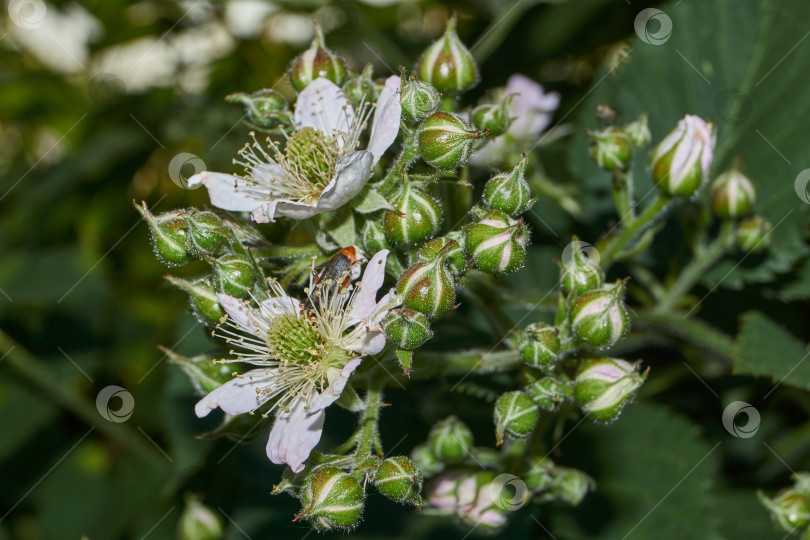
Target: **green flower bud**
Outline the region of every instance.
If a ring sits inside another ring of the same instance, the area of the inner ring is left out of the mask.
[[[418,63],[417,70],[420,79],[432,85],[442,93],[459,93],[469,89],[477,83],[478,77],[478,68],[472,55],[461,41],[456,31],[457,18],[453,16],[449,20],[444,34],[424,51]]]
[[[216,292],[210,281],[203,279],[192,281],[188,281],[171,276],[164,276],[171,284],[180,289],[186,291],[189,295],[192,307],[195,313],[202,322],[213,324],[218,323],[225,313],[216,296]]]
[[[373,68],[371,64],[367,64],[360,75],[351,75],[344,84],[342,89],[347,98],[355,107],[359,107],[362,103],[373,103],[378,97],[380,90],[373,78]]]
[[[720,175],[711,185],[710,198],[711,208],[715,215],[722,218],[737,218],[747,213],[756,198],[755,189],[750,180],[736,169],[732,170]]]
[[[440,103],[440,94],[434,87],[412,76],[402,88],[400,100],[402,110],[402,114],[407,120],[412,121],[424,120],[435,112]]]
[[[444,250],[447,266],[453,276],[458,276],[468,269],[468,261],[464,248],[465,244],[464,235],[460,232],[453,231],[444,236],[435,238],[424,244],[420,249],[417,255],[419,261],[424,261],[432,259]]]
[[[473,435],[469,427],[453,415],[435,424],[432,428],[428,436],[428,443],[434,454],[438,459],[444,462],[449,463],[457,462],[464,459],[473,446]]]
[[[527,154],[524,154],[517,166],[510,172],[496,175],[487,182],[484,188],[483,199],[488,208],[502,211],[511,216],[519,215],[526,211],[533,203],[529,186],[525,179],[525,173],[528,161]]]
[[[653,180],[666,194],[673,196],[690,196],[698,189],[708,174],[713,159],[714,131],[713,125],[696,116],[689,115],[680,120],[677,127],[652,152],[650,163]]]
[[[468,159],[474,140],[486,137],[486,132],[469,130],[467,123],[456,114],[444,112],[436,112],[425,120],[418,137],[420,154],[424,161],[435,168],[444,169],[452,169],[457,167]]]
[[[182,540],[217,540],[223,536],[224,532],[224,526],[222,520],[218,514],[203,504],[195,496],[187,496],[185,499],[185,506],[178,525],[178,537]]]
[[[591,131],[586,134],[592,141],[590,149],[590,153],[592,158],[600,168],[607,170],[623,170],[627,168],[632,157],[632,149],[631,142],[627,134],[623,130],[615,128],[607,128],[599,131]]]
[[[781,491],[772,499],[768,498],[761,490],[757,491],[758,498],[770,513],[773,521],[775,525],[785,532],[801,531],[810,525],[810,502],[800,493],[792,488],[788,488]]]
[[[363,489],[357,480],[350,475],[330,466],[325,466],[316,470],[302,492],[301,497],[302,509],[295,519],[305,518],[317,529],[322,531],[338,529],[347,530],[354,528],[360,521],[364,505],[364,498]]]
[[[222,292],[235,297],[244,297],[248,295],[250,289],[254,283],[255,277],[255,271],[251,260],[246,256],[234,253],[225,255],[213,261],[215,276],[216,287],[218,291]]]
[[[810,501],[810,473],[806,472],[799,472],[792,474],[791,478],[794,482],[793,489],[802,494],[806,498]]]
[[[738,225],[736,238],[739,249],[748,253],[756,253],[766,248],[770,244],[771,238],[771,223],[762,216],[752,216],[740,221]]]
[[[558,335],[558,329],[542,323],[533,323],[526,328],[521,338],[519,348],[520,353],[524,361],[530,366],[540,368],[547,368],[552,366],[556,362],[560,349],[560,343]]]
[[[203,254],[216,255],[221,253],[227,241],[225,225],[221,218],[212,212],[200,212],[194,211],[189,213],[185,216],[189,226],[189,240],[191,245],[198,251]]]
[[[393,203],[394,209],[386,211],[383,218],[383,227],[387,236],[392,242],[402,245],[411,245],[420,243],[436,234],[442,221],[442,209],[431,196],[408,183],[403,186]]]
[[[624,131],[633,146],[640,148],[650,143],[651,135],[648,125],[648,118],[646,113],[643,113],[636,121],[624,127]]]
[[[615,344],[629,328],[629,317],[623,300],[624,294],[624,282],[617,282],[616,284],[584,293],[574,301],[569,313],[572,329],[577,339],[586,344],[596,348],[604,348]]]
[[[428,318],[422,313],[406,308],[399,308],[390,312],[383,321],[382,325],[388,340],[401,349],[410,351],[419,347],[432,337],[433,333],[430,328]]]
[[[325,46],[323,31],[319,24],[315,22],[315,29],[316,35],[310,47],[293,60],[289,69],[290,81],[297,91],[301,91],[314,80],[320,77],[326,78],[339,86],[343,84],[347,73],[344,61]]]
[[[382,249],[391,249],[391,243],[385,235],[385,231],[381,223],[377,220],[368,220],[363,225],[363,229],[360,233],[360,240],[366,253],[376,253]]]
[[[511,94],[506,96],[497,103],[485,103],[478,106],[473,110],[472,115],[473,125],[478,129],[483,131],[488,129],[489,135],[494,137],[498,136],[506,132],[511,123],[511,118],[509,112],[508,106],[515,94]]]
[[[646,379],[649,369],[643,373],[639,373],[637,369],[640,363],[632,364],[624,360],[609,358],[591,358],[581,364],[576,375],[574,394],[583,412],[598,421],[606,422],[615,419],[641,386]]]
[[[242,104],[249,120],[255,127],[265,130],[271,130],[283,126],[288,126],[292,127],[293,123],[290,114],[287,101],[281,93],[271,89],[263,89],[252,94],[242,93],[235,93],[226,97],[226,101],[233,103],[238,103]]]
[[[193,255],[187,248],[188,224],[179,212],[168,212],[155,217],[148,209],[144,201],[141,205],[135,204],[135,208],[143,217],[149,226],[154,250],[159,259],[170,266],[183,264],[193,259]]]
[[[415,447],[411,453],[411,458],[417,467],[427,476],[432,476],[442,471],[445,466],[435,455],[429,444],[424,443]]]
[[[572,468],[555,466],[553,469],[553,483],[550,489],[540,497],[541,502],[546,502],[554,500],[564,502],[573,506],[578,506],[590,490],[594,488],[594,483],[593,479],[582,471]]]
[[[420,312],[432,319],[448,311],[453,307],[455,300],[454,284],[446,263],[446,253],[440,253],[433,260],[416,263],[408,268],[399,279],[396,286],[396,290],[403,298],[403,302],[406,307]]]
[[[551,460],[545,457],[535,457],[528,460],[528,466],[526,472],[521,477],[529,490],[536,493],[546,491],[552,488],[554,483],[554,475],[553,471],[555,466]]]
[[[374,482],[377,489],[382,495],[396,502],[421,506],[421,492],[423,479],[422,472],[410,458],[403,456],[395,456],[384,460],[376,472]]]
[[[590,291],[601,287],[604,283],[604,273],[599,266],[598,252],[593,247],[574,236],[573,241],[563,252],[563,259],[560,264],[561,270],[561,288],[566,295],[578,296]]]
[[[469,226],[465,229],[465,240],[467,252],[477,268],[485,272],[501,272],[506,273],[514,271],[520,268],[524,262],[529,235],[527,230],[522,221],[513,220],[501,211],[493,210],[485,215],[482,220]]]
[[[558,410],[561,403],[568,399],[572,399],[574,395],[574,391],[573,387],[570,383],[551,377],[544,377],[526,386],[524,390],[539,408],[546,411],[553,412]]]
[[[532,432],[539,418],[539,410],[535,404],[528,395],[520,391],[511,391],[501,395],[496,402],[494,410],[494,419],[496,430],[496,443],[499,447],[503,442],[505,434],[515,438],[524,438]]]

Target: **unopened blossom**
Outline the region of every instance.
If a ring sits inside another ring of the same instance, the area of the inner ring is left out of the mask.
[[[373,107],[370,103],[361,104],[356,111],[339,86],[324,78],[316,78],[299,94],[293,117],[295,130],[289,134],[283,151],[274,143],[268,140],[269,148],[265,149],[255,138],[240,153],[241,160],[234,161],[245,167],[245,176],[205,171],[189,179],[189,186],[206,185],[212,205],[226,210],[251,212],[252,219],[261,223],[272,222],[279,216],[302,219],[339,208],[359,193],[372,175],[372,169],[398,134],[401,114],[400,97],[400,77],[393,76],[388,78],[377,101],[367,148],[363,150],[358,148]]]
[[[380,322],[397,303],[397,296],[391,291],[377,302],[377,294],[384,281],[387,250],[381,250],[370,259],[359,283],[351,290],[339,280],[324,279],[307,289],[307,300],[302,302],[287,295],[277,282],[269,281],[269,298],[256,308],[241,300],[220,293],[218,298],[228,316],[217,332],[239,351],[231,351],[237,356],[220,361],[225,363],[238,362],[253,365],[255,369],[245,372],[211,392],[196,404],[195,411],[198,417],[204,417],[217,407],[230,415],[250,413],[273,401],[264,416],[274,412],[276,417],[266,448],[269,459],[276,464],[288,464],[294,472],[300,472],[306,459],[321,437],[327,407],[339,398],[352,373],[360,365],[362,356],[380,353],[386,341]]]
[[[509,141],[528,141],[536,139],[550,124],[554,113],[560,104],[560,95],[556,92],[545,92],[543,86],[521,74],[513,74],[507,81],[504,91],[504,96],[513,95],[508,105],[508,110],[511,121],[509,127],[503,135],[494,138],[483,147],[472,154],[471,163],[478,165],[484,165],[492,163],[502,157]]]
[[[715,140],[715,130],[712,124],[695,115],[686,115],[652,152],[650,162],[653,180],[669,196],[690,196],[698,189],[708,176],[713,159]]]

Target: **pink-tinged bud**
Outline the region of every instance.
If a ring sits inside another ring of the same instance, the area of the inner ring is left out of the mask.
[[[417,66],[417,72],[421,80],[433,85],[437,90],[443,93],[458,93],[468,90],[478,82],[478,68],[472,54],[461,41],[456,31],[457,18],[453,16],[449,20],[444,34],[427,48],[422,55]]]
[[[523,213],[531,206],[535,199],[532,198],[529,186],[525,179],[525,174],[528,161],[527,154],[524,154],[516,167],[510,172],[496,175],[487,182],[484,188],[483,198],[488,208],[502,211],[511,216],[516,216]]]
[[[538,368],[547,368],[552,366],[556,362],[560,349],[560,341],[558,335],[558,329],[542,323],[533,323],[526,328],[522,336],[520,343],[519,350],[524,361],[530,366]]]
[[[627,168],[633,155],[633,151],[630,139],[624,130],[613,128],[607,128],[602,130],[593,132],[588,132],[587,135],[592,141],[590,151],[591,156],[595,163],[601,168],[607,170],[623,170]]]
[[[483,219],[465,228],[465,238],[467,252],[477,268],[485,272],[501,272],[506,273],[514,271],[520,268],[525,260],[526,248],[529,238],[529,233],[523,222],[512,219],[501,211],[493,210],[485,215]]]
[[[437,169],[453,169],[464,163],[468,159],[474,140],[486,137],[486,132],[471,130],[465,121],[456,114],[444,112],[436,112],[425,120],[418,137],[420,154],[424,161]]]
[[[596,348],[604,348],[615,344],[625,333],[629,328],[629,317],[623,300],[624,294],[624,282],[618,282],[610,286],[584,293],[574,301],[569,314],[572,330],[579,341]]]
[[[751,216],[740,221],[737,230],[737,242],[739,249],[747,253],[756,253],[766,248],[770,244],[771,238],[771,226],[770,222],[761,216]]]
[[[712,211],[720,218],[737,218],[748,212],[756,198],[755,188],[749,179],[735,168],[718,176],[711,186],[710,199]]]
[[[624,360],[611,358],[593,358],[585,361],[581,364],[575,379],[575,389],[574,394],[583,412],[598,421],[606,422],[615,419],[641,386],[646,379],[649,369],[643,373],[638,372],[639,362],[632,364]]]
[[[340,86],[344,83],[346,76],[346,67],[344,61],[325,46],[323,31],[320,25],[315,23],[316,36],[309,48],[293,60],[289,69],[290,80],[295,89],[300,92],[314,80],[320,77],[325,78]]]
[[[708,175],[712,163],[715,134],[713,125],[694,115],[688,115],[680,121],[677,126],[653,151],[650,162],[653,180],[667,194],[673,196],[689,196],[696,192]]]
[[[493,471],[482,471],[461,481],[457,489],[459,506],[456,513],[464,523],[482,529],[487,532],[494,532],[502,528],[507,522],[506,512],[521,507],[525,500],[516,500],[514,496],[507,495],[504,491],[509,490]],[[520,491],[515,496],[522,498],[526,496],[525,489],[514,487]],[[523,484],[520,480],[509,475],[509,477]]]
[[[561,287],[564,293],[579,296],[589,291],[602,287],[604,283],[604,273],[599,266],[599,254],[593,247],[574,236],[572,242],[563,253],[563,260],[559,262],[561,269]]]
[[[301,495],[302,510],[295,519],[306,518],[317,530],[348,530],[353,528],[359,523],[364,505],[364,496],[363,489],[357,480],[350,475],[330,466],[325,466],[316,470],[307,483]]]
[[[440,253],[431,260],[413,264],[402,275],[398,281],[396,287],[397,292],[402,296],[405,307],[415,310],[424,314],[429,318],[434,318],[450,310],[455,302],[455,291],[452,276],[447,268],[445,253]]]

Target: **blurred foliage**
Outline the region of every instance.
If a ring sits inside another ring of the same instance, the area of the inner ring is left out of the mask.
[[[380,7],[361,2],[278,1],[255,37],[235,35],[226,15],[240,3],[81,1],[97,28],[85,56],[59,42],[73,36],[69,25],[51,37],[52,62],[45,61],[10,17],[4,20],[0,45],[0,250],[0,427],[0,538],[174,538],[186,494],[193,493],[223,516],[228,538],[305,537],[309,529],[289,520],[298,508],[292,499],[268,495],[281,471],[265,459],[263,436],[246,446],[194,438],[215,424],[194,418],[192,387],[155,346],[160,343],[191,355],[212,348],[204,330],[188,312],[185,296],[161,280],[166,271],[150,251],[147,231],[130,202],[143,199],[158,211],[208,203],[204,190],[183,190],[166,174],[172,157],[184,151],[199,155],[211,170],[226,170],[248,134],[239,109],[221,98],[235,91],[274,87],[289,94],[283,75],[289,60],[308,42],[308,18],[312,13],[327,26],[329,44],[358,69],[370,61],[380,75],[412,62],[458,9],[461,35],[481,60],[486,87],[502,84],[514,71],[529,75],[564,96],[555,122],[571,123],[578,134],[542,148],[547,175],[578,189],[585,212],[576,222],[547,199],[537,202],[530,267],[510,281],[528,294],[506,314],[517,321],[556,280],[555,258],[572,233],[595,236],[612,219],[606,176],[589,167],[582,130],[594,126],[594,105],[609,102],[626,120],[648,111],[654,138],[660,138],[685,112],[720,118],[718,168],[739,154],[758,188],[763,212],[777,225],[772,255],[724,261],[705,277],[700,318],[729,335],[736,334],[739,312],[755,309],[764,313],[743,316],[736,370],[786,380],[773,394],[768,379],[731,374],[731,340],[725,335],[690,331],[690,321],[640,318],[632,354],[646,358],[654,369],[639,401],[615,424],[578,429],[556,449],[555,461],[584,469],[597,480],[598,489],[575,511],[547,505],[540,514],[519,513],[504,537],[611,538],[779,538],[754,498],[754,488],[776,489],[793,469],[810,468],[807,416],[810,398],[789,385],[808,387],[805,370],[789,372],[806,346],[790,334],[806,336],[808,287],[807,210],[793,194],[793,177],[809,164],[802,124],[808,106],[802,82],[810,54],[803,23],[810,15],[801,0],[747,2],[685,0],[659,6],[672,16],[675,30],[667,46],[645,45],[634,36],[632,20],[649,2],[570,1],[408,1]],[[404,453],[423,439],[432,421],[461,410],[481,441],[492,442],[490,408],[472,395],[446,393],[452,382],[420,381],[417,394],[394,388],[386,397],[382,436]],[[419,515],[372,497],[356,537],[433,538],[462,535],[445,520]],[[721,427],[722,406],[737,399],[754,402],[762,414],[761,430],[753,439],[733,439]],[[96,413],[95,396],[107,385],[121,385],[133,394],[136,408],[129,421],[113,424]],[[669,226],[654,251],[654,268],[664,276],[681,254],[671,252],[681,230]],[[353,415],[335,409],[323,445],[335,444],[351,431]],[[136,82],[144,66],[158,68],[154,52],[177,52],[177,60],[147,84]],[[722,97],[729,87],[746,96],[748,115],[728,117]],[[450,349],[471,330],[446,321],[435,329]],[[75,11],[78,4],[49,1],[45,21]],[[117,46],[141,43],[128,57]],[[203,45],[224,42],[214,53]]]

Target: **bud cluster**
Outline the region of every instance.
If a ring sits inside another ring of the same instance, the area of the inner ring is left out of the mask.
[[[768,511],[775,526],[781,531],[790,534],[795,533],[804,534],[803,539],[810,533],[810,473],[800,472],[793,474],[794,484],[790,487],[784,488],[772,498],[767,497],[760,489],[757,493],[758,498]]]

